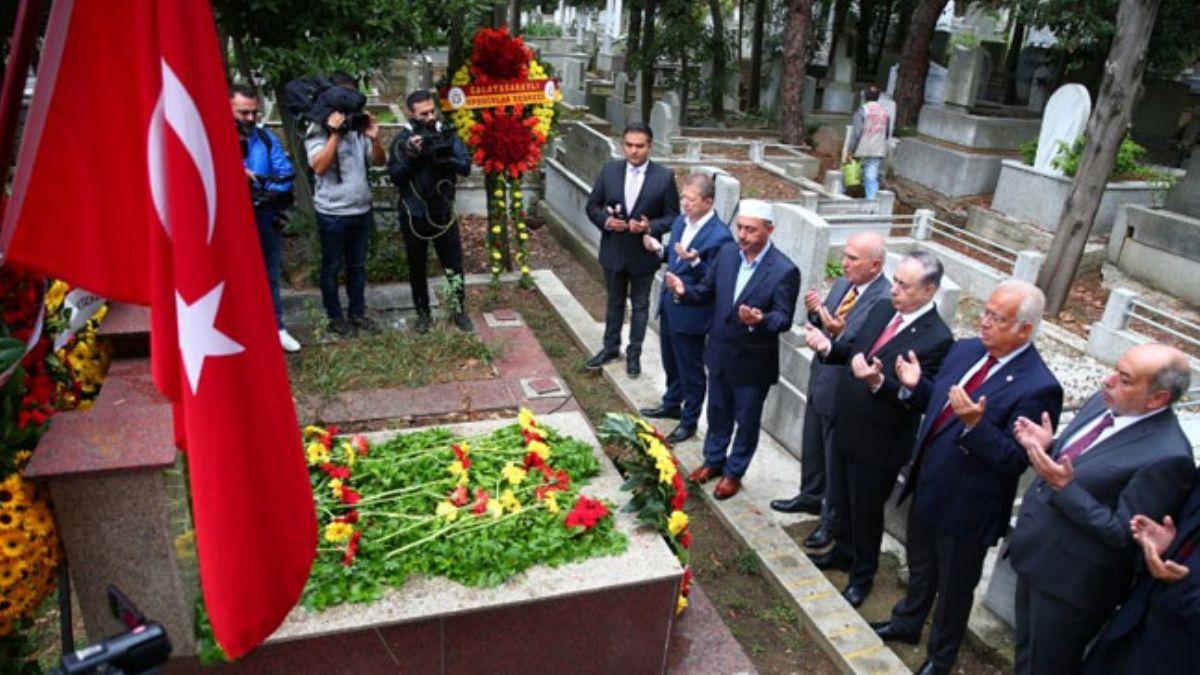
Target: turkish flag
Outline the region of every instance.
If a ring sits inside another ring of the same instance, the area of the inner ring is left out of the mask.
[[[240,656],[270,635],[298,600],[315,554],[317,524],[293,403],[276,328],[209,3],[169,0],[61,0],[54,3],[0,244],[10,259],[110,298],[150,305],[153,374],[158,388],[175,403],[176,437],[187,448],[195,531],[204,599],[217,640],[231,658]]]

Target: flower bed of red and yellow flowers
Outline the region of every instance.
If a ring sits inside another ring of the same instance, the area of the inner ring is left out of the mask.
[[[608,413],[597,431],[602,442],[622,449],[618,461],[626,476],[626,480],[621,489],[632,493],[632,497],[622,510],[636,513],[637,521],[655,528],[664,536],[684,569],[684,573],[677,602],[677,614],[687,607],[692,575],[689,550],[693,541],[684,507],[688,493],[677,459],[668,448],[661,432],[644,420],[626,414]]]
[[[619,554],[627,549],[627,538],[615,528],[608,503],[581,494],[582,483],[600,472],[590,445],[558,434],[554,429],[540,425],[532,413],[522,409],[518,422],[481,437],[461,438],[442,428],[403,434],[372,446],[362,435],[338,436],[336,428],[305,428],[306,451],[321,529],[318,555],[301,601],[304,606],[314,610],[346,602],[368,602],[378,599],[388,587],[400,587],[411,574],[442,576],[469,586],[492,587],[535,564],[555,566],[595,556]]]
[[[47,490],[24,479],[20,474],[56,411],[89,406],[97,394],[109,361],[109,351],[97,343],[95,330],[107,311],[104,306],[58,350],[53,349],[54,340],[69,324],[71,310],[64,301],[70,289],[61,280],[47,284],[43,279],[10,266],[0,267],[0,370],[7,377],[0,385],[0,662],[20,662],[26,646],[21,633],[45,597],[54,589],[60,548]]]
[[[554,98],[541,103],[473,109],[465,105],[450,115],[457,132],[470,151],[474,162],[484,170],[488,201],[488,226],[487,241],[490,269],[493,275],[493,285],[499,285],[499,276],[506,267],[521,271],[521,285],[532,286],[528,255],[529,232],[521,187],[522,175],[536,169],[542,156],[542,149],[552,134],[556,112],[555,103],[563,98],[560,90],[554,89]],[[533,53],[521,38],[509,35],[507,26],[496,29],[482,28],[474,35],[470,60],[454,73],[450,81],[451,86],[503,84],[523,81],[538,82],[548,80],[546,69],[533,58]],[[516,253],[510,256],[510,243],[515,239]]]

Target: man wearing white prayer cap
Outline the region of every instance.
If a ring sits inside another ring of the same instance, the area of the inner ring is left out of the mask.
[[[770,237],[774,230],[774,215],[772,205],[758,199],[741,200],[735,221],[737,242],[726,244],[714,258],[701,282],[689,286],[672,273],[666,273],[666,284],[679,303],[713,303],[713,319],[704,358],[708,371],[708,431],[704,445],[705,464],[691,473],[689,480],[700,483],[719,478],[713,495],[720,500],[735,496],[757,446],[763,405],[770,387],[779,380],[778,336],[791,328],[800,282],[800,271],[788,257],[771,245]]]

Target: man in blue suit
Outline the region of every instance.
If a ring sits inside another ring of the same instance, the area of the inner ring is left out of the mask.
[[[694,436],[705,395],[704,344],[712,319],[712,304],[688,305],[676,303],[669,290],[664,287],[659,305],[661,354],[668,386],[657,407],[641,409],[641,413],[648,417],[679,419],[679,423],[665,439],[674,445]],[[672,245],[668,250],[651,234],[642,235],[647,248],[666,258],[669,271],[693,286],[702,280],[708,265],[722,245],[734,241],[726,225],[713,211],[715,188],[714,180],[706,174],[698,173],[688,176],[682,192],[681,204],[683,212],[673,223],[669,240]]]
[[[1047,425],[1057,422],[1062,402],[1062,388],[1031,343],[1045,306],[1043,292],[1025,281],[1009,280],[1000,284],[989,298],[980,321],[980,337],[960,340],[950,349],[933,383],[922,377],[918,362],[902,358],[897,360],[897,375],[911,405],[926,412],[914,445],[915,455],[899,500],[914,497],[907,525],[906,553],[911,575],[906,597],[893,608],[891,622],[871,624],[881,638],[917,644],[927,613],[935,611],[926,658],[919,675],[951,672],[963,637],[987,550],[1006,532],[1019,477],[1028,465],[1027,454],[1014,435],[1014,425],[1021,416],[1046,416]]]
[[[1055,443],[1049,421],[1035,413],[1018,421],[1016,433],[1037,476],[1022,498],[1018,519],[1006,549],[1017,574],[1015,673],[1079,673],[1085,648],[1115,607],[1126,597],[1131,586],[1137,554],[1129,523],[1136,513],[1156,519],[1178,511],[1190,489],[1194,468],[1191,446],[1171,407],[1188,389],[1192,373],[1187,356],[1172,346],[1145,343],[1126,350],[1104,382],[1101,392],[1086,402]]]
[[[649,160],[652,142],[652,131],[645,123],[633,122],[623,132],[624,159],[606,162],[596,180],[586,204],[587,217],[600,231],[599,261],[604,272],[607,300],[603,346],[585,365],[586,370],[597,371],[620,356],[621,331],[627,297],[631,306],[629,337],[626,352],[626,372],[632,378],[641,374],[640,355],[649,317],[649,299],[654,276],[661,262],[656,254],[645,249],[642,236],[647,233],[659,238],[669,229],[679,211],[680,203],[673,170]]]
[[[1200,662],[1200,473],[1196,473],[1189,497],[1178,518],[1178,528],[1170,515],[1160,524],[1145,515],[1135,515],[1130,523],[1133,539],[1141,546],[1146,567],[1129,597],[1101,633],[1083,665],[1084,675],[1102,675],[1124,673],[1181,673],[1195,670]]]
[[[708,368],[708,431],[704,446],[705,464],[690,475],[689,480],[702,484],[720,476],[713,496],[723,500],[735,495],[757,447],[763,405],[770,387],[779,380],[779,334],[791,329],[800,282],[799,269],[769,242],[775,220],[770,203],[749,199],[740,202],[737,222],[737,244],[723,245],[699,283],[687,286],[682,279],[669,271],[665,277],[666,286],[682,304],[712,303],[712,323],[705,352],[705,362]],[[726,452],[732,438],[732,449]]]

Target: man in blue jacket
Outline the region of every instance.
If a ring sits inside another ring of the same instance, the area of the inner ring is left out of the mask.
[[[244,167],[250,186],[258,232],[274,308],[278,332],[282,348],[288,352],[300,351],[301,345],[286,329],[283,323],[279,286],[282,260],[281,212],[293,202],[292,182],[294,170],[279,139],[269,130],[257,124],[261,113],[257,92],[246,84],[236,84],[230,88],[230,101],[240,140]]]
[[[471,332],[475,329],[465,309],[465,286],[461,234],[454,206],[456,177],[469,175],[471,163],[465,147],[453,128],[439,122],[434,97],[428,90],[416,90],[406,100],[410,117],[393,140],[389,154],[388,172],[398,191],[398,221],[404,242],[414,305],[417,312],[416,330],[424,333],[432,325],[427,275],[428,244],[432,242],[443,271],[457,275],[460,282],[456,288],[457,306],[450,309],[453,322],[460,330]]]
[[[1144,515],[1135,515],[1129,523],[1133,538],[1141,547],[1147,568],[1135,585],[1131,594],[1098,637],[1083,666],[1084,675],[1099,675],[1111,673],[1183,673],[1196,669],[1200,661],[1200,472],[1194,478],[1191,493],[1178,518],[1178,526],[1168,514],[1161,524]]]
[[[640,410],[644,416],[679,419],[679,423],[666,439],[670,444],[678,443],[694,436],[705,395],[704,344],[712,319],[711,303],[699,305],[685,305],[676,302],[668,289],[664,285],[659,307],[661,353],[668,386],[658,406]],[[702,280],[709,265],[721,246],[734,240],[726,225],[714,212],[715,184],[709,175],[697,173],[689,176],[682,191],[681,203],[683,214],[675,219],[670,232],[670,248],[666,248],[650,233],[643,235],[646,247],[666,258],[668,270],[693,285]]]
[[[708,368],[708,431],[704,446],[705,465],[691,473],[688,479],[701,484],[720,477],[713,495],[720,500],[734,496],[757,448],[763,405],[770,387],[779,380],[779,334],[791,329],[800,282],[800,272],[789,258],[769,243],[774,227],[773,207],[764,201],[749,199],[741,201],[737,218],[737,243],[722,246],[700,282],[689,286],[678,276],[668,271],[664,281],[671,292],[682,304],[712,303],[712,323],[705,352],[705,362]]]

